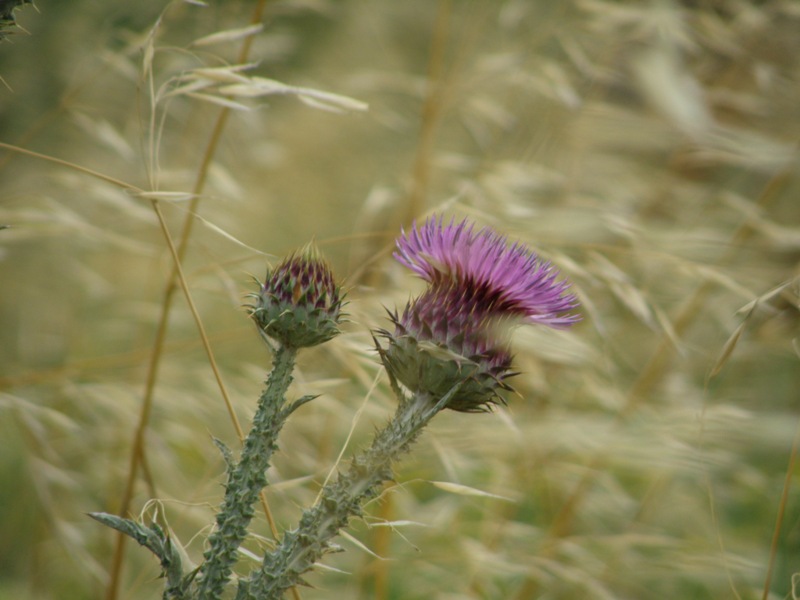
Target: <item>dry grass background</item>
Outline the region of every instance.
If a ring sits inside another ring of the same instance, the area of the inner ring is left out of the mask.
[[[391,410],[392,400],[370,348],[369,328],[385,325],[382,306],[400,305],[420,285],[388,258],[391,240],[403,222],[435,212],[472,216],[534,246],[571,277],[584,305],[584,321],[568,333],[520,329],[516,338],[519,395],[492,415],[442,414],[397,472],[397,479],[325,564],[301,598],[452,599],[791,598],[800,563],[795,455],[800,374],[798,363],[800,216],[797,143],[800,138],[800,9],[795,1],[411,0],[269,2],[240,77],[262,77],[366,101],[369,111],[338,97],[315,97],[335,113],[286,93],[246,98],[255,81],[222,79],[225,68],[238,63],[244,37],[210,35],[247,27],[257,1],[226,2],[40,2],[17,13],[26,31],[0,45],[1,142],[69,162],[68,166],[3,148],[1,157],[0,255],[0,598],[103,598],[107,593],[114,536],[84,515],[91,510],[119,510],[172,258],[154,210],[154,197],[176,244],[186,215],[196,215],[183,262],[186,280],[237,415],[247,421],[270,360],[241,307],[251,273],[262,276],[267,262],[315,238],[350,289],[350,322],[341,338],[302,356],[294,393],[324,393],[292,419],[283,436],[267,496],[279,527],[291,527],[341,453],[363,444]],[[131,512],[164,515],[196,561],[220,494],[224,468],[211,436],[236,446],[236,435],[184,296],[175,296],[144,442],[147,472],[137,478]],[[158,565],[145,550],[127,545],[119,598],[159,598]],[[201,161],[225,102],[232,107],[208,168]],[[272,538],[263,516],[248,547],[255,552]],[[196,204],[187,196],[206,178]]]

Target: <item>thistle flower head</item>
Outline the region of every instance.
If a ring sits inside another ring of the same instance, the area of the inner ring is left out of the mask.
[[[499,401],[498,390],[510,389],[506,380],[515,374],[511,371],[510,330],[518,323],[539,323],[554,327],[566,327],[578,320],[579,316],[562,314],[578,306],[576,297],[568,292],[568,282],[557,281],[558,271],[521,244],[509,245],[506,238],[487,228],[476,231],[469,221],[444,225],[441,218],[432,220],[397,239],[395,258],[429,282],[429,287],[421,296],[409,302],[401,315],[391,315],[396,330],[378,332],[389,342],[387,347],[379,349],[383,362],[394,378],[413,391],[421,391],[440,398],[458,383],[461,387],[448,404],[448,408],[468,412],[483,410]]]
[[[298,348],[317,345],[329,340],[339,333],[338,325],[342,316],[341,309],[344,295],[336,284],[330,267],[312,243],[299,252],[291,255],[268,273],[259,293],[250,295],[257,301],[251,308],[251,315],[258,325],[266,334],[287,346]]]

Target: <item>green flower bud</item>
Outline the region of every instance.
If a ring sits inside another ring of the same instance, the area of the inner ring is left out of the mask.
[[[330,266],[321,256],[315,245],[309,244],[299,252],[291,255],[275,268],[269,271],[259,294],[252,294],[256,301],[252,309],[251,316],[265,333],[288,347],[298,348],[314,346],[330,340],[338,334],[343,297],[340,287],[336,285]]]

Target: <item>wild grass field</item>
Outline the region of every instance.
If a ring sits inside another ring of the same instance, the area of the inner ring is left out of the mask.
[[[515,392],[491,414],[441,413],[395,472],[395,480],[338,542],[345,551],[326,558],[292,599],[620,599],[785,600],[800,597],[800,504],[797,457],[800,421],[800,4],[793,0],[371,0],[142,0],[134,3],[42,0],[18,8],[0,54],[0,599],[159,598],[164,587],[153,555],[85,516],[100,510],[168,523],[190,560],[198,562],[222,493],[225,467],[214,437],[237,449],[239,438],[225,400],[245,428],[272,360],[242,305],[270,264],[314,239],[348,292],[348,322],[339,338],[301,354],[291,395],[322,394],[292,417],[281,436],[266,495],[277,533],[292,527],[324,482],[391,414],[394,400],[369,334],[423,285],[390,257],[400,227],[434,214],[469,218],[523,242],[561,269],[580,298],[583,320],[567,332],[527,326],[514,333]],[[275,537],[261,511],[238,570],[244,572]]]

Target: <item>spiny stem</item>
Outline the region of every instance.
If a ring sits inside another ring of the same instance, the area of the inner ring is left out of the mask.
[[[267,485],[266,472],[270,464],[271,457],[277,447],[276,442],[278,434],[291,411],[283,409],[286,391],[291,381],[297,351],[293,348],[281,345],[276,353],[273,368],[253,419],[252,427],[245,441],[240,460],[236,465],[231,467],[224,499],[216,519],[216,529],[209,538],[204,562],[198,574],[197,599],[202,600],[218,599],[231,575],[239,547],[247,535],[247,530],[254,513],[254,506],[263,488]]]
[[[440,399],[420,393],[402,401],[390,422],[376,434],[371,446],[353,458],[348,469],[335,480],[324,487],[315,505],[304,512],[297,528],[286,533],[276,549],[265,556],[260,568],[240,583],[237,600],[277,600],[282,598],[284,591],[302,582],[302,577],[323,555],[331,550],[331,541],[348,523],[351,518],[360,515],[363,504],[377,495],[382,484],[392,478],[391,464],[405,453],[431,419],[442,409],[462,385],[458,384]]]

